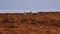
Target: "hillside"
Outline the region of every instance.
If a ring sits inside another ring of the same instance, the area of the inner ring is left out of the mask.
[[[39,12],[37,13],[0,13],[0,34],[60,34],[60,12]]]

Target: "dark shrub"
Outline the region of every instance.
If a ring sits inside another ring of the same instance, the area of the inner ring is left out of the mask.
[[[57,27],[60,27],[60,21],[51,20],[49,25]]]
[[[26,22],[29,20],[25,18],[21,20],[21,23]]]

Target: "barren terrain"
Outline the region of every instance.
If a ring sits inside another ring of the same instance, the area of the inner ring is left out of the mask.
[[[0,13],[0,34],[60,34],[60,12],[39,12],[37,13]]]

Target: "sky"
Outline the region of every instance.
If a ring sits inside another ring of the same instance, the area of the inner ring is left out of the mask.
[[[34,12],[39,11],[52,10],[60,10],[60,0],[0,0],[0,12],[18,12],[31,11],[36,11]]]

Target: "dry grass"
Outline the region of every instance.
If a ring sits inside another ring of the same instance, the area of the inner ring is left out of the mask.
[[[5,13],[1,14],[0,15],[0,34],[60,34],[60,12],[41,12],[37,13],[25,13],[27,14],[19,13],[9,13],[3,14]]]

